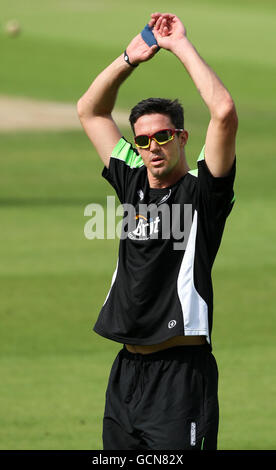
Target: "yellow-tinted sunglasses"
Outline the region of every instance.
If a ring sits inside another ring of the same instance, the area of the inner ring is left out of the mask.
[[[158,131],[151,135],[146,135],[146,134],[135,136],[134,140],[137,147],[145,149],[145,148],[149,148],[151,143],[151,139],[154,139],[159,145],[163,145],[170,141],[174,139],[174,136],[176,132],[180,132],[184,130],[182,129],[163,129]]]

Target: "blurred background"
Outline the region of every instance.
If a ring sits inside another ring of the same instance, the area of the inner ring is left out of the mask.
[[[106,196],[115,194],[101,176],[102,164],[80,125],[76,113],[76,103],[98,73],[119,55],[134,36],[143,28],[152,12],[168,10],[167,2],[142,0],[132,4],[125,0],[50,0],[46,2],[10,0],[2,0],[0,22],[0,179],[0,287],[1,291],[0,374],[0,449],[102,449],[102,422],[106,386],[111,366],[121,345],[97,336],[92,329],[109,288],[117,257],[118,240],[87,240],[84,235],[84,207],[90,203],[106,204]],[[222,244],[213,269],[214,303],[213,351],[220,371],[220,418],[219,449],[276,449],[275,311],[276,269],[275,244],[275,148],[276,94],[275,31],[276,5],[274,0],[234,0],[225,3],[218,0],[175,0],[168,8],[183,20],[188,36],[200,54],[216,72],[233,96],[238,112],[236,203],[227,223]],[[125,115],[139,100],[152,96],[181,99],[185,111],[185,128],[191,133],[186,150],[190,167],[195,168],[198,155],[204,143],[210,114],[183,66],[166,51],[160,51],[155,58],[139,67],[121,88],[115,110],[122,133],[132,139]]]

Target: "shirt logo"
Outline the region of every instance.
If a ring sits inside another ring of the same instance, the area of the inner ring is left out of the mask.
[[[171,195],[171,191],[172,193],[171,189],[170,189],[168,194],[163,197],[162,198],[157,205],[163,204],[164,202],[168,200]]]
[[[177,322],[175,321],[177,320],[171,320],[170,322],[169,320],[168,327],[170,329],[171,329],[175,327]]]
[[[142,190],[143,189],[139,189],[137,192],[140,199],[141,202],[144,198],[144,194]]]
[[[128,237],[131,239],[140,240],[147,240],[151,238],[154,234],[158,236],[159,230],[159,224],[160,220],[159,216],[157,216],[153,219],[154,218],[150,218],[148,223],[147,218],[142,215],[138,214],[136,217],[136,221],[138,221],[138,223],[136,227],[136,229],[131,232],[128,233]]]
[[[191,422],[190,435],[190,444],[191,446],[195,446],[196,444],[196,424],[195,422]]]

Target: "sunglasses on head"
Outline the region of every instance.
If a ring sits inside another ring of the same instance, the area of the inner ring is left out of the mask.
[[[174,139],[174,136],[176,132],[180,132],[184,130],[182,129],[163,129],[158,131],[151,135],[146,135],[146,134],[135,136],[134,140],[137,147],[142,148],[149,148],[151,143],[151,139],[154,139],[159,145],[163,145],[170,141]]]

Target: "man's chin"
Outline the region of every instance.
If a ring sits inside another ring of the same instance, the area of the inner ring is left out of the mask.
[[[162,167],[156,168],[151,168],[150,170],[151,174],[155,177],[161,177],[165,176],[169,172],[167,168],[163,166]]]

